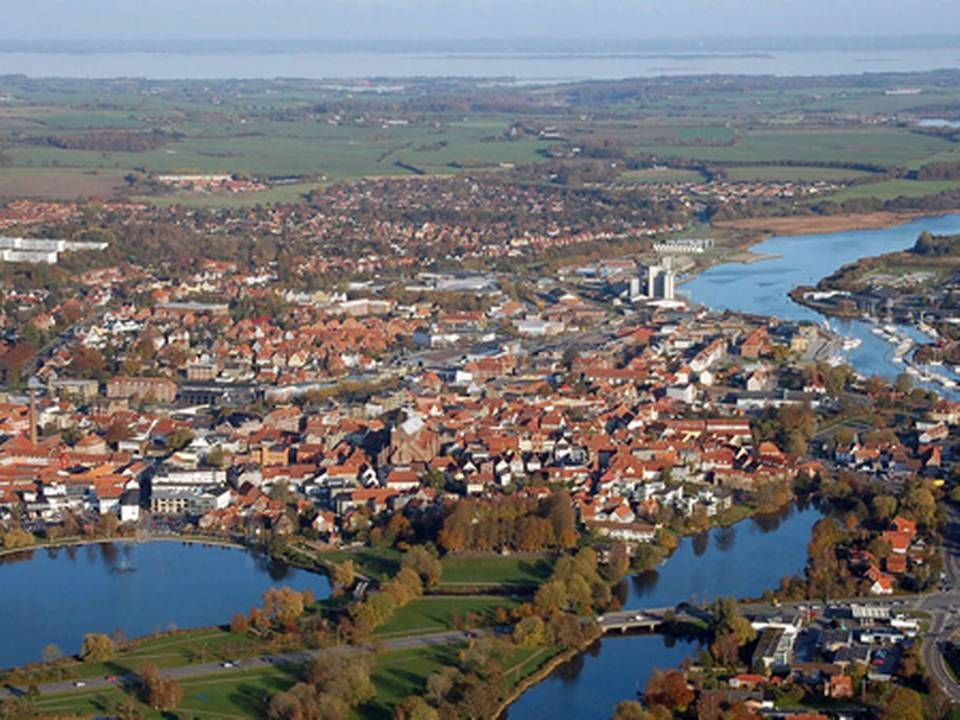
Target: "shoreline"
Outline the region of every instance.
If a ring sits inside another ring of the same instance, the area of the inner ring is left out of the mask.
[[[77,538],[60,541],[40,543],[17,548],[0,549],[0,558],[16,554],[38,550],[90,546],[115,543],[126,543],[147,544],[153,542],[181,542],[187,544],[205,545],[217,547],[225,547],[235,549],[250,550],[251,548],[233,541],[195,536],[156,535],[148,538],[136,537],[88,538]]]
[[[960,208],[932,211],[879,211],[864,213],[852,213],[833,215],[804,215],[773,217],[746,218],[713,222],[709,227],[740,232],[758,233],[760,237],[756,243],[774,236],[795,236],[828,234],[840,232],[863,230],[879,230],[905,224],[920,218],[931,218],[960,213]]]

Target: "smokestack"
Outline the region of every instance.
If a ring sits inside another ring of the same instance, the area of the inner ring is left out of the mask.
[[[30,434],[30,440],[32,444],[36,445],[38,441],[37,424],[36,399],[36,393],[35,389],[31,388],[29,398],[29,412]]]

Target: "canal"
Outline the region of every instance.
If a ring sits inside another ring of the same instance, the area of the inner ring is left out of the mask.
[[[130,638],[164,630],[226,624],[235,612],[246,612],[260,603],[261,594],[270,587],[288,586],[301,591],[311,589],[318,598],[328,597],[330,588],[326,577],[287,566],[242,549],[175,542],[120,542],[27,551],[0,558],[0,617],[5,625],[0,640],[0,669],[41,660],[44,646],[55,643],[65,655],[78,652],[85,632],[112,633],[118,629]]]

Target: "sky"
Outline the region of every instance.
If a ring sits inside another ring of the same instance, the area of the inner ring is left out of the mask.
[[[19,41],[59,39],[159,40],[217,38],[237,39],[332,38],[360,40],[401,39],[412,41],[458,38],[697,38],[701,37],[866,36],[960,32],[960,2],[956,0],[3,0],[0,39]]]

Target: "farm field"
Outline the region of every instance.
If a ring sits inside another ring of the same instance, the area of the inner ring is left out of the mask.
[[[803,129],[754,130],[744,131],[736,145],[727,146],[636,145],[630,149],[636,154],[649,154],[661,157],[683,157],[708,161],[759,164],[775,162],[814,163],[856,163],[895,167],[927,159],[951,147],[947,140],[898,128],[844,129]]]
[[[888,200],[900,197],[921,197],[936,194],[947,191],[960,189],[960,181],[920,181],[905,179],[895,179],[849,187],[829,196],[830,199],[839,202],[852,199],[875,198],[882,200]]]

